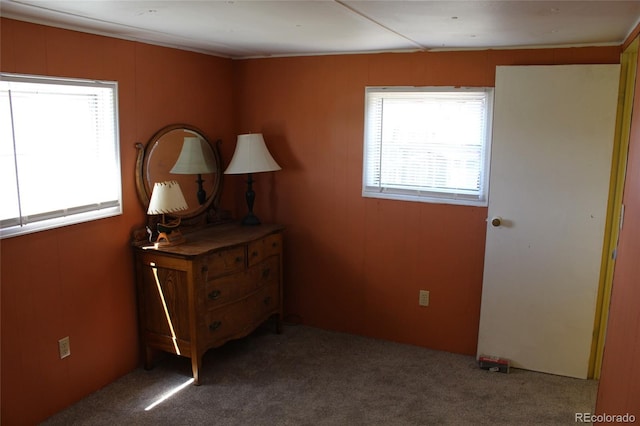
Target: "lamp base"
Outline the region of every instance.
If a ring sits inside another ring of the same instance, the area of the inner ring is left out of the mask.
[[[179,226],[181,221],[179,217],[178,219],[172,222],[168,223],[158,222],[157,227],[158,235],[154,243],[155,247],[161,247],[172,246],[180,244],[186,241],[179,228]]]
[[[172,231],[167,233],[163,232],[160,232],[154,245],[156,247],[165,247],[178,245],[186,242],[186,239],[178,229]]]
[[[260,221],[257,216],[253,213],[253,206],[255,198],[255,193],[253,190],[252,185],[254,181],[251,173],[247,173],[247,192],[245,193],[245,197],[247,204],[248,209],[248,213],[242,220],[242,225],[248,226],[252,226],[259,225]]]
[[[261,223],[258,217],[253,214],[253,212],[249,212],[249,214],[242,219],[241,224],[245,226],[253,226],[260,225]]]

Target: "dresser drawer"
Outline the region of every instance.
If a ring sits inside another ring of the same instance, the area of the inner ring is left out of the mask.
[[[278,282],[274,282],[261,289],[258,295],[253,300],[254,305],[257,313],[256,319],[260,318],[261,320],[266,315],[276,311],[279,307],[280,301]]]
[[[279,307],[279,288],[276,282],[258,290],[246,297],[235,302],[214,310],[208,312],[205,320],[203,334],[207,336],[212,345],[216,346],[214,342],[219,341],[222,343],[238,335],[246,334],[247,330],[253,329],[259,322],[263,321],[268,314],[276,311]]]
[[[248,260],[250,266],[256,264],[268,257],[281,253],[282,238],[281,234],[273,234],[257,241],[251,242],[248,247]]]
[[[217,251],[206,256],[205,261],[205,278],[211,279],[210,278],[234,272],[243,271],[245,266],[245,247],[242,246],[238,247]]]
[[[244,272],[228,275],[222,277],[211,279],[205,284],[205,301],[207,310],[211,310],[228,303],[241,298],[261,287],[278,282],[280,273],[279,268],[279,259],[276,257],[271,257],[264,261],[251,267],[248,272]]]
[[[280,261],[278,257],[271,257],[266,259],[266,260],[252,266],[249,270],[250,279],[253,283],[253,289],[256,289],[278,281],[280,276]]]
[[[256,289],[255,282],[249,274],[245,272],[241,272],[210,280],[205,284],[205,302],[207,310],[211,310],[228,303],[241,298]]]

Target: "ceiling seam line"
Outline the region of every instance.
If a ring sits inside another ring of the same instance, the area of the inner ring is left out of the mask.
[[[418,42],[402,34],[383,24],[368,16],[354,8],[346,4],[346,2],[342,0],[332,0],[336,3],[353,13],[365,19],[386,30],[408,41],[416,46],[420,49],[425,51],[429,49]]]

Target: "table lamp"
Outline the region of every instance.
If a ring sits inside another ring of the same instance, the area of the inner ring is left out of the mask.
[[[224,173],[227,174],[242,174],[246,173],[248,177],[247,181],[248,187],[245,195],[248,209],[248,214],[242,220],[242,225],[259,225],[260,221],[257,216],[253,213],[253,206],[255,199],[255,193],[252,187],[254,181],[252,175],[253,173],[274,171],[281,170],[281,168],[272,157],[265,144],[262,134],[255,133],[238,135],[236,148],[230,163]]]
[[[165,214],[187,210],[188,206],[179,185],[177,181],[165,181],[155,183],[147,212],[150,215],[162,215],[161,219],[157,224],[157,229],[158,235],[154,242],[156,246],[168,246],[180,244],[186,240],[180,231],[179,227],[181,220],[179,217],[168,223],[166,221]],[[153,240],[153,233],[152,236],[150,240]]]

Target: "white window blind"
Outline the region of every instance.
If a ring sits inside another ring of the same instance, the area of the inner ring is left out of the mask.
[[[0,81],[0,190],[0,236],[7,237],[121,214],[121,184],[117,111],[117,83],[17,75],[2,73]]]
[[[406,200],[487,206],[489,160],[493,88],[403,87],[368,87],[366,91],[364,156],[363,175],[363,196]]]

